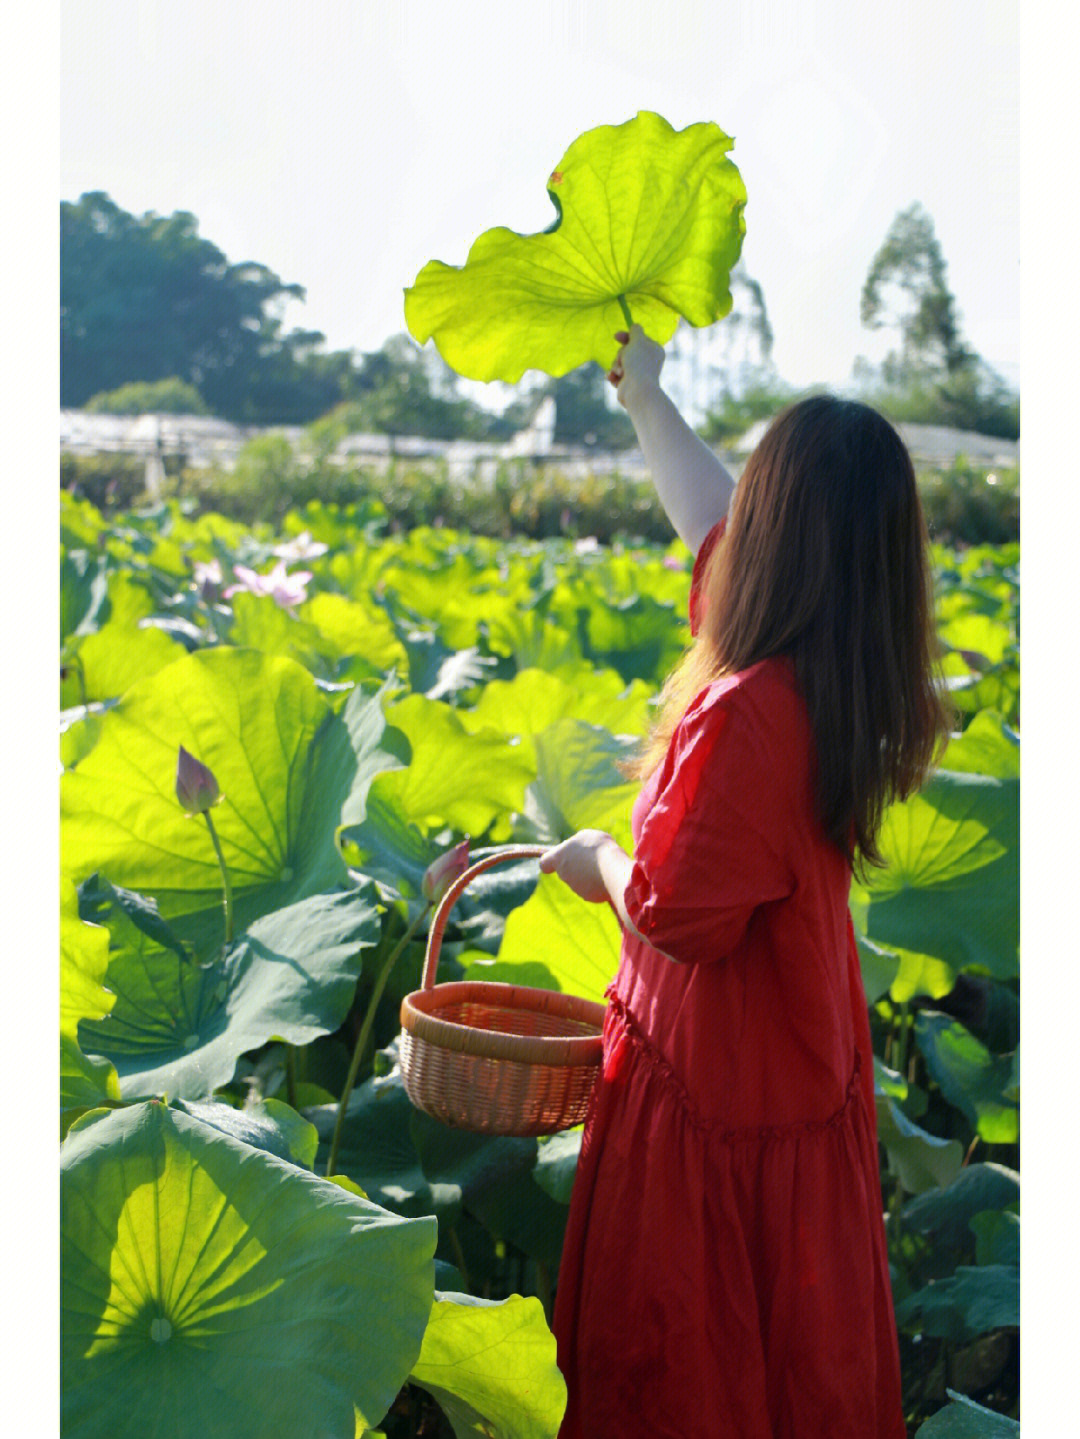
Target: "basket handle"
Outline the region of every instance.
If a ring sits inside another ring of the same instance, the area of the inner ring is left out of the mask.
[[[547,851],[550,846],[525,845],[512,845],[503,848],[474,863],[450,886],[439,903],[429,931],[422,976],[422,988],[426,990],[434,987],[438,963],[438,956],[444,931],[448,922],[450,910],[462,892],[475,877],[492,867],[516,859],[538,857]]]

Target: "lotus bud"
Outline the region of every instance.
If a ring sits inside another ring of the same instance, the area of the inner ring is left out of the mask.
[[[211,770],[193,757],[184,747],[180,745],[176,778],[176,795],[181,806],[189,816],[206,812],[222,798],[217,781]]]
[[[438,904],[454,882],[460,878],[469,868],[469,841],[466,839],[434,861],[427,867],[422,882],[422,893],[425,899],[434,904]]]

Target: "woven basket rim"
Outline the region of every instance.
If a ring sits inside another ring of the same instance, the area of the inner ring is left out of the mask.
[[[490,981],[458,981],[414,991],[403,998],[399,1017],[403,1028],[417,1040],[444,1049],[481,1058],[550,1066],[599,1065],[602,1053],[602,1028],[606,1010],[603,1004],[563,993]],[[541,1010],[593,1026],[595,1033],[569,1036],[529,1036],[489,1030],[439,1017],[438,1009],[466,1002],[506,1009]]]

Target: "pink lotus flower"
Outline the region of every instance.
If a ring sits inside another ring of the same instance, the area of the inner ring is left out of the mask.
[[[217,599],[223,579],[220,563],[216,557],[206,562],[196,561],[194,565],[194,584],[200,599],[211,602]]]
[[[278,545],[271,551],[275,556],[286,561],[311,560],[328,552],[328,545],[322,542],[313,541],[310,531],[305,531],[290,541]]]
[[[245,565],[235,564],[232,569],[238,582],[225,590],[224,597],[228,599],[238,592],[246,591],[259,596],[271,596],[281,608],[290,609],[307,599],[306,584],[312,577],[312,572],[302,571],[288,574],[285,561],[281,559],[267,575],[260,575]]]
[[[190,816],[206,812],[222,798],[216,778],[210,769],[194,758],[184,747],[180,745],[175,785],[177,798],[183,810]]]
[[[469,842],[466,838],[451,850],[446,852],[428,866],[422,881],[422,895],[433,904],[438,904],[454,882],[460,878],[469,868]]]

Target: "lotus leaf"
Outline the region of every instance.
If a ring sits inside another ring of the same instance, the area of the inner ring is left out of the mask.
[[[437,1292],[420,1355],[409,1378],[433,1395],[461,1439],[554,1439],[566,1408],[566,1385],[556,1364],[556,1345],[538,1299],[512,1295],[504,1301],[487,1301],[464,1294]]]
[[[419,1354],[433,1296],[434,1219],[403,1220],[323,1179],[153,1100],[114,1112],[90,1114],[73,1127],[62,1149],[62,1412],[66,1439],[102,1439],[136,1432],[145,1439],[256,1439],[272,1434],[322,1434],[351,1439],[357,1411],[369,1426],[380,1421]]]
[[[422,345],[431,337],[448,365],[473,380],[517,382],[528,368],[559,376],[592,359],[609,369],[616,353],[615,331],[626,326],[628,313],[660,344],[672,338],[681,315],[694,326],[708,326],[730,311],[729,274],[741,250],[746,192],[738,171],[727,155],[734,142],[713,123],[698,123],[676,132],[661,116],[645,110],[623,125],[597,127],[578,137],[548,179],[547,189],[558,214],[554,225],[541,235],[524,236],[502,227],[485,232],[474,243],[462,269],[431,260],[404,295],[408,329]]]

